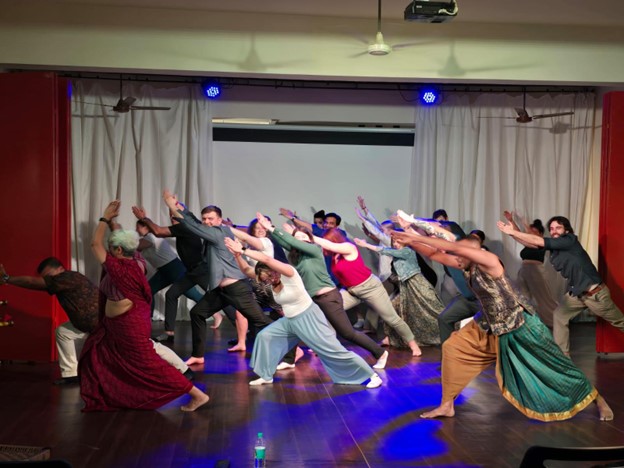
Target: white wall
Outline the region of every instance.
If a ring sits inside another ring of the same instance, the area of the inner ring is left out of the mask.
[[[301,218],[311,222],[313,213],[321,209],[327,212],[335,212],[343,217],[342,227],[352,235],[361,235],[360,225],[354,212],[357,196],[362,195],[367,201],[369,209],[383,221],[396,209],[408,207],[409,182],[411,163],[412,147],[292,144],[229,142],[214,142],[213,149],[216,199],[215,203],[223,209],[224,216],[229,217],[237,224],[246,224],[254,217],[257,210],[272,217],[276,224],[287,220],[278,216],[280,206],[295,211]]]

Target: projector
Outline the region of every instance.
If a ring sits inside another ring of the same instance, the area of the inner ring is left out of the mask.
[[[439,1],[417,0],[413,0],[406,8],[404,12],[404,20],[427,23],[440,23],[449,21],[457,15],[458,9],[456,1]]]

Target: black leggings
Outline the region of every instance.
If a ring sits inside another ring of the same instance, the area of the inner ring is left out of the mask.
[[[323,294],[314,296],[312,299],[319,307],[329,322],[336,331],[338,336],[367,350],[377,359],[383,355],[384,351],[377,343],[364,333],[356,331],[353,327],[344,309],[341,293],[336,289]]]

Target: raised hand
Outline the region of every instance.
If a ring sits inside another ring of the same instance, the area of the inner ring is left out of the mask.
[[[136,206],[132,206],[132,211],[136,218],[140,220],[146,217],[146,213],[144,209],[144,208]]]
[[[280,208],[279,211],[280,215],[281,215],[289,219],[292,219],[295,215],[296,214],[292,211],[288,209],[284,208]]]
[[[242,244],[236,239],[232,239],[228,237],[227,236],[224,240],[225,245],[227,248],[233,255],[240,254],[243,252],[242,248]]]
[[[358,195],[357,198],[358,203],[360,207],[362,210],[366,211],[367,209],[365,202],[362,196]]]
[[[229,218],[222,219],[222,224],[227,226],[234,227],[234,224],[230,218],[228,217]]]
[[[258,212],[256,214],[256,219],[258,220],[258,224],[259,224],[266,230],[270,230],[271,227],[272,229],[272,224],[262,213]]]
[[[354,238],[354,240],[355,244],[361,247],[366,247],[368,243],[364,240],[359,238]]]
[[[171,210],[175,212],[179,211],[178,210],[178,203],[177,196],[173,194],[167,189],[166,188],[163,192],[163,199],[166,204],[169,208]]]
[[[505,210],[503,214],[504,214],[504,216],[508,221],[513,222],[513,213],[509,211]]]
[[[390,218],[393,222],[397,223],[401,228],[405,230],[409,228],[412,224],[399,216],[395,213]]]
[[[103,217],[109,220],[113,219],[119,215],[120,204],[120,200],[112,200],[105,209],[103,215]]]
[[[515,229],[512,223],[507,223],[500,221],[497,222],[497,227],[498,227],[500,231],[506,234],[512,234],[515,230]]]

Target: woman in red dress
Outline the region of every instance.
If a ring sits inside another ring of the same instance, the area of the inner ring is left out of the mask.
[[[104,239],[106,228],[119,213],[120,201],[113,201],[107,207],[93,235],[92,249],[97,259],[103,266],[103,274],[100,286],[100,324],[85,343],[79,364],[81,395],[86,404],[84,411],[113,411],[121,409],[155,409],[187,393],[192,397],[187,404],[180,408],[184,411],[193,411],[209,401],[209,397],[191,383],[176,369],[157,355],[150,340],[151,326],[151,293],[145,274],[145,262],[136,251],[139,236],[133,231],[115,230],[110,236],[107,249]]]

